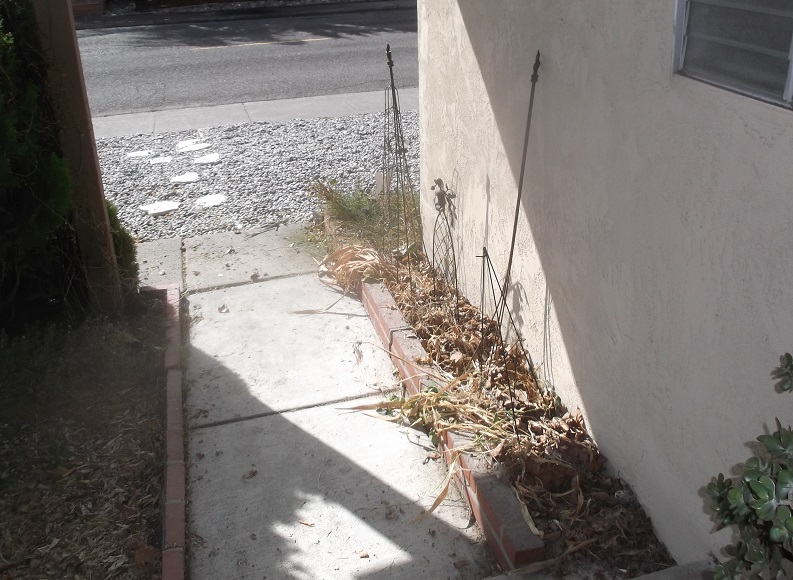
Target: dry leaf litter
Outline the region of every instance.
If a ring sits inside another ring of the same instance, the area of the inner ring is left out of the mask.
[[[89,321],[73,332],[39,331],[17,340],[0,342],[0,365],[3,371],[0,387],[0,578],[160,578],[160,497],[163,471],[160,385],[158,381],[162,366],[161,334],[155,304],[146,313],[121,322]]]
[[[605,468],[606,460],[587,432],[581,412],[567,412],[554,394],[538,385],[520,341],[502,345],[498,321],[482,316],[479,309],[460,296],[459,303],[442,279],[434,279],[426,261],[415,262],[410,269],[391,265],[373,250],[357,246],[338,249],[324,261],[319,274],[341,286],[346,293],[352,292],[364,280],[383,280],[427,352],[427,359],[415,361],[429,367],[427,389],[406,399],[383,402],[376,406],[411,424],[426,428],[435,436],[448,431],[468,438],[471,442],[462,450],[501,464],[520,503],[526,523],[546,544],[546,561],[536,565],[536,569],[550,568],[558,576],[574,569],[600,570],[593,577],[629,578],[674,566],[674,562],[655,536],[650,521],[628,485]]]

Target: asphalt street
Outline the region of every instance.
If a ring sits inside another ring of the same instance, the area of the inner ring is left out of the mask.
[[[394,56],[396,81],[400,88],[416,87],[418,83],[417,30],[416,10],[412,9],[316,16],[109,28],[77,31],[92,115],[94,117],[180,108],[383,90],[389,81],[384,48],[390,43]]]

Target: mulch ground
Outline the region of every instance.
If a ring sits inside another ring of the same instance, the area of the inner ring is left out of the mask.
[[[119,321],[89,320],[72,330],[61,324],[31,330],[26,336],[0,340],[0,578],[160,578],[160,495],[163,472],[162,429],[162,370],[163,350],[162,303],[146,298],[138,313]]]

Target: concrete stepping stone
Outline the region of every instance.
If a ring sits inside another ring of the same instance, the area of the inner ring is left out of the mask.
[[[140,206],[138,208],[152,216],[162,215],[176,210],[179,206],[179,202],[167,201],[162,201]]]
[[[226,201],[227,197],[226,195],[218,194],[213,194],[211,195],[206,195],[201,197],[196,200],[195,205],[202,208],[207,208],[216,206],[221,204]]]
[[[190,144],[183,147],[177,147],[178,152],[189,152],[202,150],[210,147],[212,145],[205,143],[193,143],[195,144]]]
[[[159,156],[161,157],[157,157],[150,160],[150,164],[162,164],[169,163],[174,159],[170,156]]]
[[[194,163],[199,164],[211,164],[218,163],[220,159],[220,154],[216,153],[213,153],[200,157],[194,160]]]
[[[134,158],[145,157],[151,154],[151,150],[139,150],[141,151],[136,151],[127,153],[127,158]]]
[[[170,183],[191,183],[197,181],[199,177],[198,173],[192,172],[186,172],[186,173],[172,177],[171,176]]]

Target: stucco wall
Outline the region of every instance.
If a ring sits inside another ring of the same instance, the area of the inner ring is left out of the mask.
[[[725,543],[725,535],[714,535],[699,491],[712,475],[748,458],[747,444],[779,415],[786,422],[793,420],[793,399],[774,393],[768,376],[779,354],[793,347],[793,113],[673,74],[675,0],[499,0],[419,0],[422,184],[441,177],[457,191],[457,218],[454,228],[463,291],[474,300],[479,296],[481,262],[475,257],[486,245],[501,273],[506,266],[534,54],[542,51],[514,270],[516,307],[530,351],[569,406],[583,409],[591,431],[621,476],[633,485],[667,546],[680,563],[702,558]],[[431,191],[422,192],[425,222],[435,220]]]

